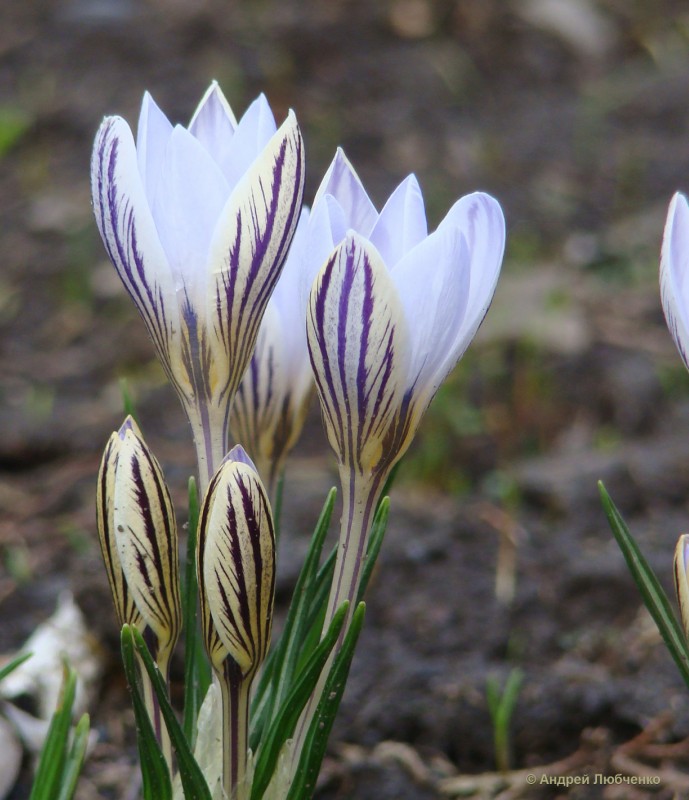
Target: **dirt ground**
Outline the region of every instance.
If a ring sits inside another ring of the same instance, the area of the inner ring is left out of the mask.
[[[147,438],[163,465],[181,515],[194,453],[181,410],[155,362],[151,344],[103,252],[90,211],[89,162],[93,137],[103,115],[117,112],[134,124],[146,88],[174,121],[187,121],[210,79],[217,78],[237,112],[264,90],[280,120],[292,106],[305,133],[308,202],[338,145],[343,145],[378,206],[411,170],[421,182],[433,226],[457,196],[480,187],[500,199],[508,222],[508,249],[498,294],[479,337],[429,414],[393,490],[389,532],[369,594],[366,625],[317,793],[319,800],[425,800],[461,797],[619,799],[689,797],[689,698],[624,566],[597,499],[596,481],[603,478],[665,586],[669,587],[676,536],[689,528],[689,380],[665,328],[657,291],[657,260],[665,211],[674,190],[689,190],[689,18],[685,3],[618,0],[447,0],[198,2],[174,0],[2,0],[0,18],[0,653],[12,653],[52,610],[61,591],[71,588],[92,627],[106,671],[90,711],[99,736],[76,797],[82,800],[135,797],[133,726],[117,656],[117,636],[94,530],[95,477],[103,445],[121,418],[119,379],[128,378]],[[284,609],[306,542],[335,473],[315,406],[304,437],[290,463],[285,503],[277,604]],[[504,682],[516,667],[525,675],[512,720],[512,772],[497,774],[486,680]],[[29,796],[26,768],[10,800]],[[614,780],[615,775],[646,781],[645,787]]]

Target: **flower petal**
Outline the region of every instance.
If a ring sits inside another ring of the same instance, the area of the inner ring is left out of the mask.
[[[271,294],[277,282],[298,220],[303,191],[304,157],[301,135],[292,112],[233,192],[216,225],[209,260],[210,279],[206,304],[210,353],[217,363],[233,358],[225,384],[219,388],[220,393],[234,393],[252,355],[260,322]]]
[[[374,471],[383,465],[386,454],[383,446],[385,437],[402,400],[407,369],[407,332],[400,300],[380,255],[366,240],[351,232],[325,264],[312,289],[307,319],[307,330],[309,349],[329,440],[341,463],[365,473]]]
[[[188,130],[205,148],[227,178],[229,177],[231,146],[231,142],[237,127],[237,122],[229,104],[217,83],[213,81],[200,102],[190,122]]]
[[[462,198],[455,203],[439,226],[438,232],[448,226],[455,226],[461,231],[466,239],[470,257],[469,293],[465,317],[461,328],[451,349],[447,354],[446,363],[440,367],[447,375],[461,357],[474,337],[490,306],[500,273],[505,244],[505,220],[500,206],[494,198],[482,192],[476,192]]]
[[[146,195],[150,204],[156,194],[161,173],[163,158],[168,141],[173,129],[172,125],[147,91],[142,102],[137,131],[136,147],[139,169],[143,182]]]
[[[96,137],[91,166],[92,192],[96,221],[108,254],[143,318],[161,359],[169,373],[171,342],[178,327],[177,303],[168,260],[159,238],[145,194],[137,163],[137,156],[132,135],[127,123],[119,117],[108,117],[103,122]]]
[[[469,292],[470,270],[470,256],[465,238],[458,228],[446,226],[426,238],[400,261],[391,273],[401,299],[410,335],[410,358],[407,388],[425,396],[422,412],[447,374],[439,369],[442,365],[452,363],[454,350],[465,319]]]
[[[248,108],[237,125],[235,133],[229,143],[227,154],[223,159],[223,168],[230,187],[234,188],[250,166],[260,155],[275,133],[277,128],[273,114],[265,96],[261,94]]]
[[[97,526],[102,554],[114,603],[119,626],[130,624],[142,629],[144,625],[143,618],[136,606],[123,573],[115,538],[114,505],[114,493],[117,456],[121,444],[123,432],[126,426],[135,424],[129,417],[120,430],[112,434],[105,448],[99,471],[97,491]]]
[[[335,156],[319,187],[312,207],[314,212],[320,202],[326,195],[332,195],[337,201],[343,210],[348,227],[365,236],[369,236],[378,218],[378,214],[357,174],[342,149],[338,148]]]
[[[370,241],[376,246],[388,268],[392,269],[402,257],[426,237],[428,233],[423,196],[415,175],[410,175],[400,184],[387,201],[370,235]]]
[[[241,461],[224,462],[214,477],[202,506],[199,526],[198,567],[205,641],[211,645],[209,652],[216,670],[228,655],[237,663],[245,677],[255,671],[265,658],[269,646],[275,581],[275,543],[271,511],[265,491],[254,469]]]
[[[132,424],[121,430],[113,498],[115,529],[114,533],[123,573],[135,603],[146,623],[156,636],[161,647],[168,655],[176,642],[181,628],[177,531],[171,499],[159,464]]]
[[[152,210],[159,236],[168,258],[177,291],[186,290],[195,300],[201,296],[204,287],[210,243],[217,221],[229,195],[229,187],[218,166],[198,140],[181,126],[176,126],[168,142],[159,187]]]
[[[660,284],[661,300],[667,324],[682,359],[689,370],[689,321],[686,316],[689,309],[689,204],[682,194],[676,192],[670,204],[664,232],[660,265]]]

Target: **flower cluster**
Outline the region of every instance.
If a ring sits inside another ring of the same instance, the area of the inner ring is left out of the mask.
[[[324,726],[321,700],[339,697],[361,615],[355,614],[373,519],[391,469],[405,453],[434,394],[470,344],[489,307],[500,273],[506,229],[499,203],[481,192],[457,200],[435,231],[428,233],[423,197],[414,175],[401,182],[379,213],[345,154],[338,149],[309,210],[302,208],[305,151],[293,112],[278,129],[265,97],[258,97],[238,122],[216,83],[210,86],[187,127],[173,126],[148,94],[144,97],[136,139],[124,119],[106,117],[97,135],[91,164],[95,217],[108,254],[144,320],[159,357],[190,421],[196,449],[202,498],[195,555],[203,642],[222,698],[222,788],[217,790],[236,800],[270,791],[274,797],[306,796],[296,783],[313,779],[311,767],[303,767],[312,725]],[[164,675],[181,627],[176,528],[172,504],[159,466],[130,418],[107,444],[99,481],[98,517],[102,548],[119,622],[140,629]],[[275,582],[275,535],[269,496],[300,433],[314,385],[319,396],[324,424],[339,467],[343,499],[340,541],[327,583],[317,576],[318,556],[308,557],[294,619],[288,620],[277,656],[268,663],[256,697],[256,721],[250,737],[249,701],[252,684],[268,654]],[[150,696],[150,715],[160,733],[159,698]]]

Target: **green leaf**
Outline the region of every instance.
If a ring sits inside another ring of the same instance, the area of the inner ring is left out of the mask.
[[[362,571],[362,575],[357,597],[357,603],[362,601],[382,545],[386,530],[390,507],[390,501],[388,497],[383,497],[378,506],[374,517]],[[393,472],[397,471],[395,466]]]
[[[192,749],[195,743],[196,731],[196,722],[200,708],[211,680],[210,671],[198,625],[198,588],[196,566],[196,552],[199,505],[196,484],[193,477],[189,479],[188,494],[188,505],[189,511],[184,588],[182,600],[185,637],[185,654],[184,673],[185,677],[183,727],[186,738]]]
[[[252,708],[252,725],[250,748],[257,753],[262,731],[266,729],[290,689],[297,667],[314,609],[314,599],[319,587],[318,565],[332,515],[337,490],[331,488],[316,526],[305,560],[295,587],[282,634],[278,643],[267,659]],[[316,614],[320,608],[315,608]]]
[[[125,416],[131,416],[140,428],[139,420],[135,404],[130,391],[128,381],[123,377],[119,382],[122,403]]]
[[[602,482],[598,483],[603,506],[613,533],[624,556],[630,571],[641,593],[644,602],[655,622],[670,653],[675,661],[685,683],[689,686],[689,647],[683,631],[677,620],[670,603],[655,574],[638,547],[618,510],[606,490]]]
[[[355,611],[349,628],[342,645],[333,662],[316,710],[305,739],[295,776],[286,800],[305,800],[312,796],[325,752],[328,740],[345,687],[355,648],[363,623],[365,612],[365,603],[360,603]]]
[[[0,669],[0,681],[1,681],[31,657],[33,653],[27,653],[18,656]]]
[[[59,793],[56,800],[72,800],[83,765],[88,744],[90,725],[89,714],[84,714],[80,719],[75,730],[71,748],[66,760]]]
[[[276,766],[281,749],[287,739],[292,737],[300,715],[311,695],[332,650],[336,643],[345,621],[349,603],[344,603],[337,611],[328,630],[281,704],[265,735],[256,759],[251,795],[251,800],[260,800],[267,788]]]
[[[143,784],[144,800],[172,800],[172,790],[171,779],[166,762],[158,742],[139,687],[134,650],[134,634],[137,629],[125,624],[121,632],[121,647],[123,662],[134,710],[137,730],[137,740]]]
[[[76,672],[65,664],[62,684],[58,701],[57,707],[52,717],[45,742],[43,746],[31,794],[29,800],[54,800],[58,793],[65,767],[66,751],[71,723],[71,717],[76,689]]]
[[[132,629],[134,644],[149,677],[154,691],[174,749],[185,797],[195,800],[211,800],[211,795],[203,775],[194,757],[188,741],[169,702],[164,680],[150,654],[143,638],[137,629]]]

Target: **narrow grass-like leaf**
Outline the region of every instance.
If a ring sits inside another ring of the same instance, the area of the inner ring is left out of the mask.
[[[185,797],[195,800],[211,800],[211,795],[203,775],[194,757],[189,743],[176,717],[168,698],[165,683],[159,671],[150,654],[143,638],[136,629],[132,629],[134,646],[144,665],[159,703],[162,715],[166,725],[175,754]]]
[[[486,684],[486,696],[493,727],[493,731],[496,766],[500,772],[507,772],[509,768],[510,754],[509,739],[510,723],[517,701],[524,676],[523,671],[516,667],[509,674],[502,692],[496,679],[489,678]]]
[[[198,624],[198,590],[196,566],[196,552],[199,505],[196,483],[193,477],[189,479],[188,496],[188,539],[187,543],[183,600],[183,611],[185,638],[185,652],[184,671],[185,679],[183,725],[185,736],[192,750],[195,742],[197,717],[202,703],[211,680],[211,671],[206,656]]]
[[[138,682],[137,668],[135,663],[134,642],[133,636],[135,628],[125,624],[121,632],[121,648],[124,668],[132,700],[137,730],[137,740],[142,778],[144,800],[172,800],[172,785],[168,767],[155,734]]]
[[[119,382],[122,403],[125,416],[131,416],[139,426],[139,418],[137,413],[135,404],[130,391],[128,381],[123,377]]]
[[[342,629],[347,613],[348,603],[345,603],[336,613],[328,630],[309,660],[292,685],[291,689],[276,712],[266,733],[257,756],[250,800],[260,800],[269,784],[278,760],[281,749],[286,740],[292,737],[300,715],[316,685],[322,671]]]
[[[18,656],[0,669],[0,681],[1,681],[31,657],[33,653],[27,653]]]
[[[386,530],[390,507],[390,501],[388,497],[383,497],[378,506],[374,517],[362,571],[362,575],[357,597],[357,602],[361,602],[363,598],[380,551]]]
[[[252,730],[250,746],[256,753],[260,740],[261,732],[273,717],[290,688],[310,625],[309,613],[314,606],[315,593],[318,588],[318,568],[323,546],[329,527],[337,491],[331,488],[319,518],[306,557],[296,584],[281,637],[267,661],[257,691],[252,710]]]
[[[312,796],[325,752],[328,740],[345,687],[355,648],[363,623],[365,612],[365,603],[360,603],[354,613],[350,625],[342,645],[333,662],[316,710],[305,739],[296,773],[288,794],[285,800],[306,800]]]
[[[603,506],[613,533],[624,556],[630,571],[641,593],[644,602],[655,622],[670,653],[675,661],[685,683],[689,686],[689,646],[683,631],[677,620],[670,603],[655,574],[638,547],[627,526],[603,484],[599,482],[599,490]]]
[[[76,690],[76,674],[74,670],[65,665],[62,684],[56,709],[52,717],[45,742],[42,749],[40,758],[29,800],[54,800],[58,793],[65,767],[67,745],[71,723],[71,716]]]
[[[60,787],[56,800],[72,800],[84,762],[89,737],[90,725],[89,714],[83,714],[76,727],[70,751],[67,757]]]

